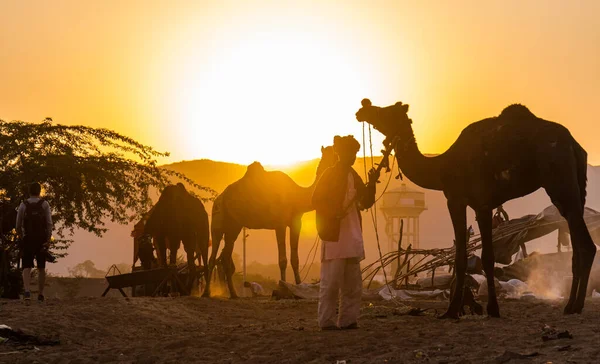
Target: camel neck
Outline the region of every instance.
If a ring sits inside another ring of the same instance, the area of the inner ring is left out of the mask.
[[[443,164],[443,155],[432,157],[426,157],[420,152],[413,134],[410,141],[406,145],[406,149],[402,151],[398,151],[400,144],[395,148],[398,165],[403,174],[414,183],[423,188],[435,190],[443,190],[441,179],[441,172]]]
[[[321,175],[316,175],[315,179],[311,185],[307,187],[300,187],[299,195],[301,202],[299,206],[299,211],[305,213],[314,210],[312,206],[312,196],[316,186],[318,180]]]

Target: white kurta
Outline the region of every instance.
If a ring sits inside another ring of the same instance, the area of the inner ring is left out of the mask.
[[[356,194],[356,190],[354,186],[354,178],[350,172],[348,175],[348,185],[346,194],[343,203],[344,209],[347,213],[340,223],[340,232],[338,241],[334,242],[327,241],[323,241],[322,248],[321,261],[335,259],[358,258],[358,261],[363,260],[365,256],[363,239],[358,212],[356,206],[356,201],[353,200]],[[352,206],[348,205],[352,202]]]
[[[347,191],[343,205],[348,213],[340,222],[340,232],[338,242],[323,241],[321,260],[321,275],[318,310],[318,321],[321,328],[334,326],[343,327],[356,323],[359,317],[362,292],[362,279],[360,265],[360,261],[365,258],[363,238],[356,204],[353,200],[356,194],[353,175],[349,173]],[[339,304],[339,317],[336,317],[336,310]],[[348,205],[352,202],[352,206]]]

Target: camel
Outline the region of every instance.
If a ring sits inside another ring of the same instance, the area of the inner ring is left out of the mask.
[[[231,278],[234,272],[232,257],[234,244],[243,227],[251,229],[262,229],[275,230],[278,250],[278,259],[282,281],[286,280],[287,259],[286,254],[286,229],[290,227],[290,258],[296,284],[301,283],[299,269],[298,244],[301,227],[301,220],[304,213],[312,211],[311,198],[316,182],[325,169],[333,165],[338,160],[331,146],[321,148],[322,156],[317,169],[315,182],[309,187],[302,187],[297,184],[287,175],[280,171],[265,171],[261,164],[257,162],[251,164],[242,178],[228,186],[214,201],[212,212],[211,232],[213,245],[207,278],[207,284],[203,296],[210,297],[210,275],[215,264],[220,242],[224,238],[225,244],[221,255],[231,299],[237,297]]]
[[[494,254],[492,244],[492,210],[507,201],[524,196],[543,187],[568,224],[571,233],[574,253],[572,263],[573,278],[569,300],[564,309],[565,314],[582,313],[589,276],[596,250],[583,218],[587,179],[587,154],[563,125],[536,117],[526,106],[518,104],[509,105],[497,116],[475,122],[466,127],[451,147],[443,154],[433,157],[426,157],[419,151],[412,128],[412,121],[407,117],[408,105],[400,103],[386,107],[374,107],[368,99],[364,99],[356,115],[358,121],[365,121],[384,134],[393,147],[399,167],[410,180],[424,188],[443,191],[446,197],[456,241],[456,266],[457,278],[456,291],[443,318],[458,318],[461,309],[467,259],[466,244],[466,207],[470,207],[475,211],[482,238],[482,261],[488,284],[489,300],[487,306],[487,315],[493,317],[500,317],[494,282]]]
[[[176,265],[177,252],[182,242],[187,256],[188,269],[191,277],[195,277],[195,261],[196,255],[201,266],[200,258],[204,263],[204,273],[206,277],[208,266],[207,262],[208,258],[209,230],[208,215],[202,202],[188,192],[182,184],[165,186],[158,201],[149,216],[144,226],[144,233],[153,237],[157,252],[160,267],[167,267],[166,251],[168,247],[170,252],[169,265]]]

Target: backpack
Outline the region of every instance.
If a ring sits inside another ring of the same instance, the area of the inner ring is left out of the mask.
[[[30,237],[37,239],[46,239],[47,235],[47,224],[44,210],[42,206],[45,200],[41,199],[35,203],[31,203],[27,201],[24,202],[26,208],[24,218],[24,224],[25,236]]]

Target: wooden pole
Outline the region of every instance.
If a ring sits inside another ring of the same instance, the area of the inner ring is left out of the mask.
[[[398,257],[397,258],[397,263],[396,271],[394,275],[394,285],[397,290],[399,286],[400,285],[396,281],[400,274],[401,260],[401,255],[400,253],[402,248],[401,248],[403,236],[403,219],[400,219],[400,223],[399,238],[397,246]]]
[[[247,236],[246,232],[246,228],[244,226],[242,234],[243,232],[243,282],[247,281],[246,280],[246,240]]]

